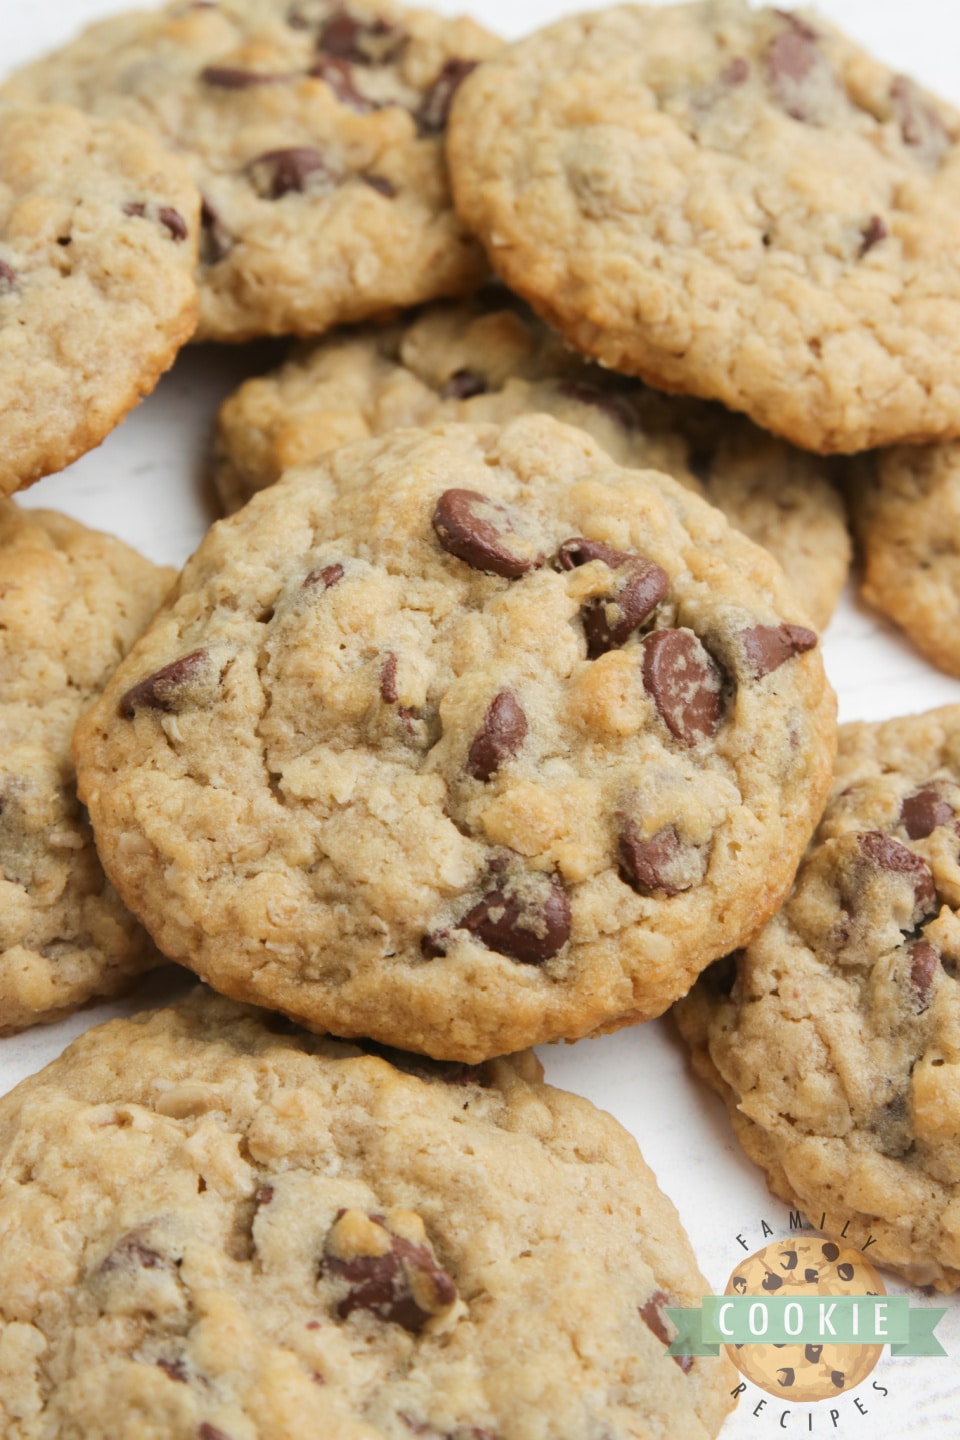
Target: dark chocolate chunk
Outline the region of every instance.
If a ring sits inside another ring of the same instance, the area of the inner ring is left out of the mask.
[[[100,1265],[100,1271],[104,1272],[123,1267],[134,1269],[165,1269],[170,1267],[170,1262],[161,1254],[145,1242],[142,1231],[134,1230],[121,1238]]]
[[[174,240],[179,243],[187,239],[189,233],[187,225],[183,217],[174,207],[162,206],[156,209],[156,218],[168,231]],[[143,202],[132,202],[124,207],[124,213],[130,216],[149,218],[147,205]]]
[[[721,711],[722,672],[695,634],[688,629],[667,629],[654,632],[643,639],[643,682],[667,728],[681,743],[692,746],[712,736],[720,723]]]
[[[268,200],[278,200],[291,193],[301,193],[319,182],[335,183],[338,178],[330,167],[324,153],[312,147],[292,147],[262,154],[248,164],[247,170],[259,194]]]
[[[383,64],[395,56],[406,42],[407,34],[401,27],[381,18],[371,21],[360,21],[344,9],[335,11],[324,23],[319,34],[318,44],[328,55],[357,64]]]
[[[771,41],[767,51],[767,65],[774,92],[781,106],[791,118],[802,122],[810,118],[810,102],[811,78],[823,62],[816,35],[808,27],[799,28],[791,24]]]
[[[396,685],[397,657],[394,652],[388,652],[380,671],[380,693],[384,703],[393,704],[397,702],[398,694]]]
[[[667,1328],[665,1317],[665,1308],[670,1304],[669,1297],[661,1290],[656,1290],[642,1307],[638,1307],[641,1318],[658,1340],[665,1345],[670,1345],[672,1338]],[[693,1364],[693,1357],[687,1356],[671,1356],[685,1374],[689,1372]]]
[[[782,624],[778,626],[755,626],[741,632],[741,640],[748,670],[753,679],[759,679],[774,671],[795,655],[806,652],[816,646],[818,638],[814,632],[802,626],[793,624]]]
[[[943,782],[933,781],[921,787],[905,798],[901,806],[900,821],[911,841],[928,837],[938,827],[954,823],[956,813],[952,805],[945,797]]]
[[[227,257],[233,248],[233,238],[218,212],[206,196],[202,196],[201,217],[201,258],[206,265],[215,265]]]
[[[907,875],[912,877],[917,903],[926,914],[936,901],[936,889],[933,875],[927,862],[896,840],[880,831],[861,833],[859,840],[861,850],[870,860],[881,868],[890,872]]]
[[[689,863],[689,855],[681,845],[677,832],[672,825],[663,828],[647,839],[640,839],[635,822],[627,819],[621,828],[618,844],[618,857],[621,877],[641,894],[648,895],[659,891],[670,897],[689,889],[695,883]]]
[[[531,554],[528,546],[515,546],[517,533],[510,513],[504,505],[476,491],[464,489],[448,489],[438,498],[432,519],[433,528],[442,547],[475,569],[509,578],[517,578],[543,565],[544,554]]]
[[[885,222],[879,215],[873,215],[861,233],[862,237],[859,249],[859,258],[863,258],[874,247],[888,237],[889,231]]]
[[[151,709],[167,713],[177,711],[187,698],[186,692],[209,673],[209,653],[204,649],[198,649],[176,660],[138,683],[125,692],[119,703],[119,711],[124,718],[131,719],[139,709]]]
[[[430,87],[424,95],[414,117],[421,131],[428,133],[441,133],[446,127],[451,104],[458,87],[476,67],[479,61],[453,58],[447,60]]]
[[[464,368],[453,373],[444,384],[441,390],[441,397],[445,399],[467,399],[473,396],[486,393],[487,385],[484,377],[472,370]]]
[[[457,1290],[454,1281],[438,1264],[428,1245],[415,1243],[390,1231],[383,1215],[371,1214],[367,1218],[382,1230],[389,1239],[390,1248],[380,1254],[355,1254],[345,1258],[340,1237],[346,1228],[340,1223],[348,1212],[341,1209],[327,1239],[319,1273],[347,1282],[348,1287],[336,1304],[336,1313],[340,1319],[347,1319],[354,1310],[366,1310],[383,1320],[398,1324],[411,1333],[416,1333],[434,1316],[447,1310],[456,1302]],[[419,1280],[415,1288],[412,1282],[415,1274]]]
[[[325,82],[340,103],[360,113],[366,113],[382,108],[379,103],[365,96],[357,89],[354,79],[352,67],[349,61],[333,56],[322,56],[310,68],[310,75]]]
[[[215,88],[238,90],[253,88],[257,86],[289,82],[297,77],[290,72],[263,72],[247,71],[231,67],[209,65],[200,72],[200,79],[205,83]]]
[[[0,297],[14,292],[17,288],[17,275],[15,270],[0,258]]]
[[[329,589],[336,585],[344,576],[344,567],[338,561],[320,569],[309,572],[302,582],[304,588],[316,586],[321,587],[325,590]]]
[[[909,946],[910,966],[910,982],[917,998],[917,1013],[922,1013],[929,1008],[930,994],[935,977],[940,967],[940,954],[928,941],[918,941]]]
[[[609,596],[596,597],[583,606],[580,611],[586,639],[588,657],[592,659],[624,644],[638,627],[650,616],[669,590],[669,576],[659,565],[643,556],[620,551],[602,542],[578,537],[565,541],[560,547],[558,558],[561,568],[568,569],[599,559],[615,574],[615,582]]]
[[[491,891],[458,923],[458,928],[467,929],[488,948],[521,963],[537,965],[545,962],[557,954],[569,938],[571,922],[569,899],[558,881],[552,879],[545,897],[542,892],[529,895],[512,890],[498,888]]]
[[[528,732],[527,716],[511,691],[503,690],[496,695],[486,710],[481,726],[471,744],[467,761],[467,772],[478,780],[487,781],[495,774],[504,761],[516,755]]]

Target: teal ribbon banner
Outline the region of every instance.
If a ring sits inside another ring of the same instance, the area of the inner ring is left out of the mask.
[[[908,1296],[798,1296],[705,1296],[699,1308],[667,1307],[667,1313],[679,1332],[666,1353],[672,1356],[718,1355],[720,1344],[822,1344],[863,1345],[890,1344],[891,1355],[920,1356],[946,1356],[946,1352],[934,1334],[935,1327],[946,1313],[946,1307],[911,1308]]]

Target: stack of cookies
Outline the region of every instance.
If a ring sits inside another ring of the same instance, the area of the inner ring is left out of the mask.
[[[677,1216],[627,1134],[606,1114],[545,1084],[531,1045],[585,1038],[675,1012],[697,1070],[727,1100],[738,1135],[777,1193],[835,1235],[853,1214],[872,1229],[875,1258],[916,1283],[954,1289],[960,1270],[960,707],[840,732],[819,646],[851,563],[847,513],[865,553],[865,590],[941,666],[960,674],[950,615],[960,604],[960,528],[943,509],[960,466],[960,115],[814,17],[721,0],[609,10],[562,21],[508,48],[478,25],[374,0],[180,0],[162,10],[109,19],[0,86],[0,486],[7,497],[98,445],[188,341],[299,337],[281,369],[245,382],[218,415],[212,471],[224,513],[177,576],[66,517],[0,500],[0,1033],[55,1019],[126,988],[166,957],[207,982],[183,1004],[95,1029],[0,1103],[0,1430],[12,1440],[299,1440],[321,1434],[352,1440],[588,1440],[717,1435],[737,1388],[728,1359],[671,1355],[675,1309],[708,1289]]]

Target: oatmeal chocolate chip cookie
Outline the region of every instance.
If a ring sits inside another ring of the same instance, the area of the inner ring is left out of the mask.
[[[103,875],[88,822],[79,804],[69,750],[74,724],[152,616],[175,573],[155,567],[120,542],[51,511],[19,510],[11,500],[0,502],[0,1035],[69,1014],[93,997],[116,994],[160,958]]]
[[[100,443],[166,370],[195,327],[197,304],[194,274],[197,250],[199,198],[185,165],[147,134],[125,123],[107,123],[62,106],[0,104],[0,496],[6,496],[65,466]]]
[[[147,126],[186,156],[204,198],[199,338],[238,341],[263,334],[317,334],[331,326],[437,296],[469,293],[487,273],[483,250],[457,219],[451,204],[443,150],[447,113],[455,89],[476,62],[497,50],[499,42],[471,21],[406,10],[388,0],[342,4],[335,0],[221,0],[213,5],[177,2],[162,9],[111,18],[88,29],[74,43],[18,73],[2,90],[7,96],[62,100],[99,114],[124,116]]]
[[[481,236],[496,270],[574,345],[612,368],[636,374],[661,387],[719,400],[811,451],[850,452],[885,443],[937,439],[960,431],[960,114],[876,62],[818,16],[749,7],[745,0],[707,0],[667,7],[625,6],[560,21],[505,51],[466,80],[451,110],[449,151],[456,203],[465,222]]]
[[[219,412],[215,477],[225,508],[231,512],[293,465],[315,462],[340,443],[405,425],[430,426],[443,421],[502,421],[538,410],[587,430],[619,464],[665,471],[719,506],[731,523],[775,554],[818,628],[827,624],[849,569],[850,545],[843,505],[822,461],[784,444],[716,405],[670,397],[581,360],[522,305],[506,308],[507,296],[494,295],[492,310],[478,302],[432,306],[411,322],[335,336],[298,353],[275,374],[246,382]]]
[[[901,719],[842,727],[833,795],[785,908],[741,954],[708,970],[676,1013],[697,1069],[725,1098],[739,1139],[777,1194],[829,1230],[861,1244],[871,1235],[870,1258],[890,1265],[916,1283],[951,1291],[960,1285],[960,732],[960,705]]]
[[[860,457],[849,467],[850,518],[862,554],[863,568],[862,594],[867,601],[898,624],[931,662],[950,674],[960,676],[960,444],[950,442],[932,446],[899,446]]]
[[[236,998],[257,1000],[317,1027],[470,1062],[549,1039],[576,1037],[660,1014],[709,961],[752,935],[782,900],[824,802],[834,747],[834,704],[812,633],[771,557],[728,527],[720,513],[664,475],[618,468],[586,434],[538,415],[496,425],[400,431],[340,448],[315,468],[295,471],[208,534],[160,615],[76,732],[77,767],[108,874],[163,949]]]
[[[675,1333],[666,1307],[697,1305],[707,1287],[678,1218],[626,1131],[587,1101],[544,1084],[539,1064],[529,1052],[473,1068],[376,1053],[308,1034],[198,989],[183,1005],[96,1028],[0,1102],[0,1285],[0,1421],[22,1440],[140,1440],[147,1432],[174,1440],[278,1440],[282,1436],[334,1437],[338,1440],[517,1440],[538,1433],[560,1440],[676,1433],[693,1440],[713,1438],[730,1408],[736,1377],[726,1358],[671,1359],[665,1346]]]

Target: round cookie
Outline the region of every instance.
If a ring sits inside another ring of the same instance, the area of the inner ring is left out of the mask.
[[[900,446],[872,453],[852,463],[849,476],[850,517],[863,560],[862,594],[867,601],[898,624],[931,662],[950,674],[960,676],[960,446],[956,442],[924,447]]]
[[[451,113],[449,152],[457,210],[483,240],[496,271],[575,346],[609,366],[667,388],[718,400],[811,451],[852,452],[878,444],[936,439],[960,433],[960,115],[909,80],[882,67],[818,16],[749,7],[745,0],[706,0],[665,7],[624,6],[559,21],[496,56],[464,84]]]
[[[503,308],[487,309],[476,303],[432,306],[411,322],[339,335],[299,352],[274,374],[247,381],[222,407],[218,423],[215,479],[226,510],[231,512],[292,465],[312,463],[340,443],[405,425],[505,420],[539,410],[587,430],[619,464],[665,471],[721,508],[731,523],[775,554],[819,629],[828,623],[849,569],[850,545],[843,503],[822,461],[784,444],[716,405],[670,397],[580,359],[523,306],[506,308],[506,297],[497,297]]]
[[[199,339],[237,341],[264,334],[317,334],[333,325],[438,296],[469,293],[488,271],[481,247],[465,230],[452,210],[444,153],[444,128],[453,91],[474,64],[500,47],[491,35],[468,19],[451,19],[378,0],[341,6],[336,0],[221,0],[216,5],[177,2],[156,12],[135,12],[96,23],[65,48],[17,73],[1,90],[10,97],[63,101],[100,114],[124,117],[147,126],[185,155],[204,198]]]
[[[176,572],[154,566],[119,541],[51,511],[18,509],[11,500],[0,501],[0,1035],[71,1013],[93,997],[117,994],[160,957],[103,875],[88,822],[78,802],[69,745],[75,723],[157,609]]]
[[[960,1283],[960,866],[960,705],[882,723],[842,726],[833,795],[786,906],[739,957],[709,969],[675,1013],[697,1069],[724,1097],[741,1145],[763,1169],[774,1192],[831,1234],[861,1247],[870,1236],[869,1259],[890,1265],[915,1283],[952,1291]]]
[[[198,991],[183,1005],[96,1028],[0,1102],[0,1284],[6,1301],[0,1327],[0,1415],[22,1440],[160,1436],[170,1440],[320,1436],[338,1440],[520,1440],[537,1433],[560,1440],[676,1433],[697,1440],[715,1436],[732,1404],[736,1375],[726,1358],[671,1359],[668,1305],[697,1305],[707,1288],[678,1218],[625,1130],[589,1102],[546,1085],[534,1055],[522,1054],[472,1070],[373,1054],[275,1024],[275,1018]]]
[[[146,133],[125,123],[108,123],[63,106],[0,104],[0,496],[8,495],[65,466],[100,443],[142,397],[150,392],[195,328],[197,304],[194,274],[197,251],[199,197],[184,164]]]
[[[661,1014],[709,961],[752,935],[783,899],[826,795],[835,740],[834,705],[815,640],[773,560],[727,525],[720,513],[664,475],[618,468],[585,433],[538,415],[497,425],[405,430],[340,448],[315,468],[294,471],[208,534],[166,606],[76,732],[77,768],[108,875],[165,951],[235,998],[255,1000],[338,1035],[364,1035],[443,1058],[478,1060],[543,1040],[576,1037]]]

